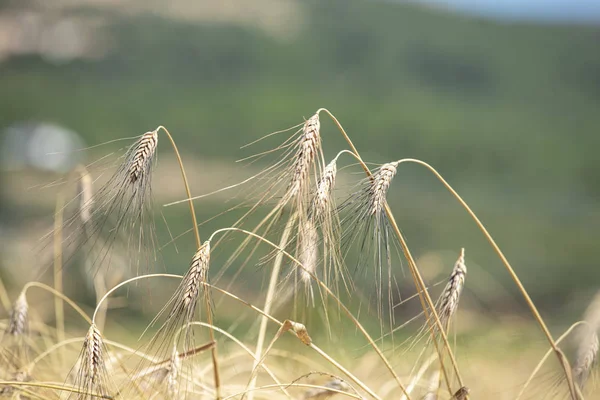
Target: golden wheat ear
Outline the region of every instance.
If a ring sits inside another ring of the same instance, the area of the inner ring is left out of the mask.
[[[397,246],[385,209],[387,205],[386,198],[397,169],[398,162],[391,162],[382,165],[369,177],[359,182],[356,189],[346,198],[338,208],[342,229],[341,245],[343,257],[347,259],[349,254],[357,256],[355,271],[365,273],[370,272],[364,268],[372,268],[375,284],[375,299],[377,315],[380,321],[382,332],[387,321],[390,331],[394,324],[393,303],[399,295],[398,285],[392,272],[393,264],[400,261]],[[388,311],[386,317],[384,309]]]
[[[15,301],[11,309],[8,323],[0,341],[0,368],[4,374],[18,374],[21,367],[27,363],[30,349],[30,345],[26,340],[29,329],[29,307],[26,296],[26,292],[22,291],[19,296]]]
[[[123,264],[135,266],[136,272],[142,266],[154,265],[157,257],[158,242],[156,236],[153,213],[152,184],[152,173],[156,158],[156,151],[158,143],[158,130],[145,133],[126,149],[114,171],[107,180],[102,177],[109,174],[109,170],[95,171],[79,165],[75,170],[77,189],[75,197],[67,201],[63,210],[64,222],[52,232],[44,237],[44,241],[49,240],[58,229],[63,233],[62,243],[64,267],[68,267],[80,252],[84,252],[88,268],[94,276],[99,270],[105,270],[111,267],[111,260],[118,254],[127,253],[130,259]],[[100,184],[93,190],[94,181],[92,177],[94,172],[99,172],[95,177]],[[71,208],[78,203],[76,210],[72,213]]]
[[[447,329],[453,316],[454,316],[458,308],[460,298],[465,282],[467,272],[467,268],[465,262],[465,252],[463,248],[458,259],[455,264],[447,284],[438,302],[438,315],[443,326]]]
[[[112,398],[115,394],[114,386],[107,368],[106,363],[107,351],[102,334],[94,323],[92,323],[85,337],[81,352],[76,367],[75,385],[78,389],[78,393],[71,393],[68,398],[74,400],[90,400],[99,398]]]
[[[152,337],[146,346],[146,353],[152,354],[159,359],[165,359],[172,358],[177,349],[181,349],[182,354],[194,354],[194,322],[197,317],[197,305],[200,300],[205,300],[206,304],[211,304],[210,293],[207,287],[210,262],[211,241],[207,239],[192,257],[188,271],[183,277],[177,288],[166,304],[150,324],[146,330],[165,317],[157,331]],[[173,384],[179,382],[181,367],[181,359],[173,359],[172,369],[163,368],[166,374],[160,379],[171,379]],[[155,371],[154,366],[144,359],[136,369],[135,376],[144,376],[149,371]],[[184,380],[169,390],[177,390],[177,395],[185,397],[193,384]],[[191,371],[186,371],[186,376],[191,376]],[[152,384],[152,390],[158,385]],[[133,388],[126,388],[128,392]]]

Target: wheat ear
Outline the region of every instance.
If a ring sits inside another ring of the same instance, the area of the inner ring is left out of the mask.
[[[309,173],[310,167],[314,160],[320,145],[320,123],[318,114],[315,114],[305,122],[299,144],[294,163],[292,177],[288,191],[288,198],[293,197],[299,193],[304,186]]]
[[[439,306],[439,312],[440,320],[446,329],[451,319],[456,312],[464,284],[467,272],[467,268],[465,264],[465,250],[463,248],[458,259],[455,264],[448,282],[440,299]]]
[[[158,135],[157,131],[145,132],[138,141],[135,151],[128,169],[130,182],[134,183],[139,180],[143,173],[147,170],[150,165],[157,146],[158,139]]]
[[[386,197],[393,178],[396,175],[398,162],[390,162],[392,163],[387,163],[381,166],[377,172],[373,177],[369,191],[369,214],[380,216],[386,203]]]
[[[7,329],[7,334],[14,336],[19,336],[25,333],[27,329],[28,321],[28,310],[29,308],[24,290],[19,296],[15,302],[12,308],[10,315],[9,323]]]

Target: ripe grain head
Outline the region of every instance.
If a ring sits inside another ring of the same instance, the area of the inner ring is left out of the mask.
[[[14,336],[18,336],[22,335],[26,332],[28,323],[28,310],[29,308],[24,290],[19,296],[15,302],[11,311],[9,322],[7,329],[7,334]]]
[[[458,259],[455,264],[447,284],[441,296],[439,303],[439,310],[440,320],[445,327],[456,312],[464,284],[467,272],[467,268],[465,264],[465,253],[463,248]]]
[[[292,179],[289,186],[287,197],[290,198],[295,196],[302,191],[305,186],[311,166],[315,159],[316,155],[320,148],[320,126],[319,115],[315,114],[305,122],[297,149],[292,172]]]
[[[391,162],[381,166],[372,179],[369,191],[369,213],[372,215],[380,215],[386,202],[387,195],[391,182],[397,171],[398,162]]]
[[[142,175],[147,171],[150,166],[157,147],[158,137],[158,131],[150,131],[142,135],[140,139],[136,142],[134,151],[128,168],[130,181],[132,184],[139,180]]]

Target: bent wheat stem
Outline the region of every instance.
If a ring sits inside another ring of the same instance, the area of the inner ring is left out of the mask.
[[[403,252],[408,262],[411,273],[417,289],[424,313],[428,322],[431,326],[430,332],[433,335],[435,331],[434,327],[436,326],[441,335],[445,347],[449,355],[460,386],[464,386],[462,380],[455,357],[450,346],[444,329],[431,298],[410,251],[390,209],[386,201],[385,206],[385,212],[400,243]],[[373,176],[368,166],[364,163],[352,141],[338,120],[328,109],[321,108],[316,113],[325,112],[331,118],[336,125],[368,177]],[[450,385],[444,366],[443,368],[442,353],[438,350],[437,341],[433,340],[440,357],[439,357],[447,384]],[[432,322],[427,309],[429,308],[434,318]]]
[[[556,355],[564,371],[569,387],[570,394],[572,399],[579,399],[572,377],[566,357],[557,345],[544,321],[524,286],[505,256],[493,238],[489,233],[486,228],[477,216],[463,199],[441,175],[438,171],[426,162],[416,159],[404,159],[403,162],[411,162],[423,166],[435,175],[435,176],[460,204],[474,221],[505,267],[527,304],[536,321],[543,332]]]
[[[176,144],[171,134],[165,127],[161,125],[157,129],[157,131],[161,129],[166,133],[171,143],[179,165],[188,200],[197,248],[197,249],[201,249],[201,242],[196,215],[188,180],[186,174],[181,157]],[[216,399],[220,400],[221,398],[220,380],[218,358],[217,348],[214,335],[212,328],[209,328],[209,336],[211,341],[216,345],[211,348],[211,354],[214,371],[214,378]],[[205,296],[205,305],[208,325],[213,326],[212,314],[208,297],[209,296]]]

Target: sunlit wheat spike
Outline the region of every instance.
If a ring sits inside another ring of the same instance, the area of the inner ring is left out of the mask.
[[[136,148],[129,167],[129,177],[131,183],[135,183],[147,169],[151,163],[154,154],[157,146],[158,136],[157,131],[151,131],[143,134],[136,144]]]
[[[386,198],[391,182],[397,171],[398,162],[393,162],[382,165],[374,176],[369,191],[369,211],[371,215],[380,215],[386,202]]]
[[[581,389],[583,389],[591,371],[597,362],[597,358],[600,344],[597,333],[590,330],[589,335],[586,342],[580,344],[577,354],[577,357],[573,369],[573,377]]]
[[[93,181],[91,176],[84,166],[81,165],[76,168],[79,174],[78,186],[79,200],[79,212],[82,223],[87,227],[91,219],[94,199],[93,198]]]
[[[92,323],[85,337],[81,353],[77,365],[77,370],[76,384],[81,392],[71,394],[70,398],[75,398],[79,400],[84,400],[96,398],[99,396],[105,397],[110,395],[109,384],[109,376],[106,368],[105,351],[106,351],[102,335],[95,323]]]
[[[335,183],[337,172],[337,164],[335,159],[326,166],[318,183],[314,204],[314,213],[317,218],[325,214],[328,206]]]
[[[450,320],[457,310],[460,297],[464,284],[467,272],[467,268],[465,262],[465,252],[463,248],[458,259],[455,264],[447,284],[440,299],[439,306],[439,313],[442,324],[446,325]]]
[[[22,292],[19,296],[15,302],[11,311],[8,327],[6,332],[10,335],[15,336],[19,336],[25,333],[27,329],[28,315],[28,305],[25,293],[26,292]]]
[[[84,361],[82,364],[83,372],[85,375],[85,381],[89,381],[91,387],[96,387],[100,381],[101,377],[101,371],[103,360],[103,343],[101,334],[95,324],[92,324],[85,338],[84,345]]]
[[[182,299],[181,298],[183,309],[195,308],[195,306],[202,283],[206,281],[209,266],[210,256],[210,242],[206,241],[194,255],[191,262],[188,272],[185,276],[183,282],[184,287]]]
[[[300,192],[308,176],[309,171],[320,146],[320,126],[319,115],[315,114],[305,122],[302,132],[302,135],[298,147],[293,168],[293,173],[288,192],[288,197],[292,197]]]

